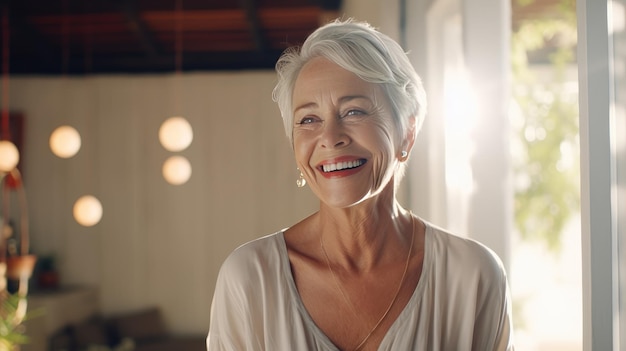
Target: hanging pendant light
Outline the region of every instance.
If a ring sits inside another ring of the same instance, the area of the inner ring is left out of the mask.
[[[163,122],[159,130],[159,139],[162,146],[167,150],[171,152],[177,152],[185,150],[191,143],[193,139],[193,131],[189,122],[183,116],[175,116],[167,119]],[[176,110],[180,110],[180,88],[179,84],[181,79],[183,46],[182,34],[183,12],[182,0],[177,0],[175,12],[175,103]]]
[[[172,152],[182,151],[190,145],[193,139],[193,133],[192,128],[188,121],[183,117],[179,116],[171,117],[164,121],[159,130],[159,138],[160,142],[165,149]]]
[[[2,71],[2,110],[1,114],[2,122],[2,140],[0,140],[0,172],[7,173],[13,170],[19,162],[20,157],[19,152],[15,144],[10,141],[9,110],[9,53],[10,45],[9,47],[10,31],[9,24],[8,7],[3,9],[2,18],[2,40],[3,44]]]
[[[80,224],[84,226],[89,227],[94,225],[98,223],[102,219],[103,210],[102,206],[100,202],[95,196],[89,195],[84,195],[77,200],[74,205],[73,210],[73,214],[76,221]]]
[[[50,147],[57,156],[64,158],[69,158],[75,155],[81,148],[81,137],[76,129],[68,125],[64,125],[56,129],[52,134],[50,140]],[[99,223],[103,214],[103,207],[99,199],[92,195],[83,195],[76,200],[73,207],[73,216],[76,222],[85,227],[92,227]],[[70,29],[69,0],[64,0],[64,5],[66,13],[64,17],[63,29],[64,33],[63,70],[65,76],[70,57],[69,53]],[[94,179],[92,163],[94,158],[92,153],[86,156],[89,163],[85,175],[88,180],[88,184],[92,186],[92,179]],[[93,135],[92,118],[88,116],[84,132],[86,136]],[[94,142],[92,141],[84,146],[88,149],[84,152],[92,152]],[[90,59],[90,51],[84,54],[87,63]],[[86,48],[91,46],[86,44]],[[87,33],[91,34],[90,29]]]
[[[191,126],[185,118],[180,116],[175,116],[169,118],[163,122],[159,130],[159,139],[162,146],[167,150],[171,152],[177,152],[185,150],[191,143],[193,139],[193,131]],[[191,165],[188,159],[182,156],[177,155],[169,157],[164,163],[162,170],[163,176],[167,182],[173,185],[180,185],[186,183],[190,178],[192,171]],[[176,49],[175,58],[175,68],[176,72],[175,81],[175,108],[180,111],[179,90],[179,85],[182,68],[182,0],[176,0],[175,25],[175,45]]]
[[[49,142],[52,152],[57,156],[63,158],[71,158],[80,150],[81,144],[81,139],[80,135],[76,129],[70,126],[65,125],[57,128],[52,132]]]
[[[167,182],[173,185],[181,185],[187,182],[191,176],[192,170],[190,162],[184,156],[170,156],[164,163],[163,168],[163,175]]]
[[[11,141],[7,140],[0,140],[0,172],[7,173],[11,171],[16,167],[19,162],[19,153],[17,147]]]

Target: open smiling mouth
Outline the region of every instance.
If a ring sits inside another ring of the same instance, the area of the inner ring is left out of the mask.
[[[353,169],[357,168],[361,166],[366,163],[366,159],[359,159],[357,160],[340,162],[329,164],[325,164],[320,167],[323,172],[326,173],[334,172]]]

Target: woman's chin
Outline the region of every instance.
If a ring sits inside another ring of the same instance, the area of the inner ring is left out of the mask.
[[[321,196],[318,195],[318,198],[327,206],[333,208],[347,208],[358,205],[362,203],[366,200],[371,197],[371,191],[356,191],[352,192],[344,188],[342,191]]]

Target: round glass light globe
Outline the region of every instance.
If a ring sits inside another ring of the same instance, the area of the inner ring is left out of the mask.
[[[0,140],[0,172],[10,172],[16,167],[19,162],[19,152],[16,146],[11,141],[7,140]]]
[[[57,156],[63,158],[69,158],[75,155],[79,150],[81,146],[81,139],[80,135],[76,129],[70,126],[60,126],[53,131],[49,141],[52,152]]]
[[[76,221],[80,224],[87,227],[93,226],[99,222],[101,218],[103,213],[103,209],[101,204],[99,200],[95,197],[91,195],[86,195],[79,198],[75,203],[73,209],[73,214]]]
[[[192,127],[186,119],[180,116],[175,116],[167,119],[161,126],[159,130],[159,138],[160,142],[165,149],[172,152],[182,151],[190,145],[193,139],[193,134]]]
[[[163,167],[163,176],[167,182],[173,185],[180,185],[186,183],[189,179],[192,173],[192,169],[189,161],[185,157],[181,156],[171,156],[164,162]]]

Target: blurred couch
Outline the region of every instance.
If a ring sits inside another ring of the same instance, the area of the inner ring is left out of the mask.
[[[50,341],[50,351],[104,351],[108,350],[115,351],[206,351],[205,335],[174,335],[168,331],[161,311],[157,306],[105,318],[101,316],[95,316],[79,324],[68,326],[52,337]]]

